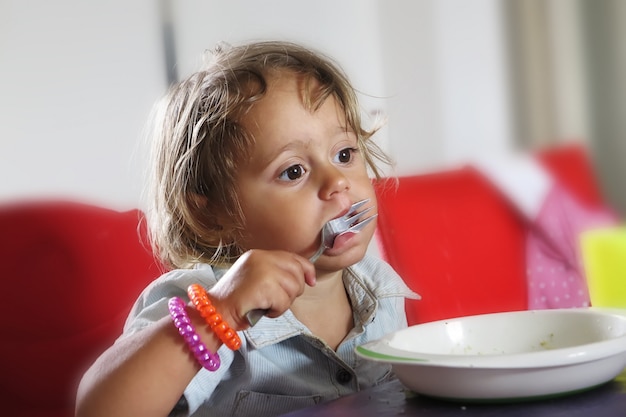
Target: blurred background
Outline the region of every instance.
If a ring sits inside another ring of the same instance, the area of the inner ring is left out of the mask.
[[[439,169],[464,162],[479,154],[529,150],[570,141],[584,142],[590,149],[607,200],[625,216],[626,196],[622,179],[626,178],[626,116],[626,1],[620,0],[327,0],[304,2],[284,0],[249,1],[169,0],[114,0],[91,2],[76,0],[0,0],[0,201],[47,197],[74,198],[121,209],[140,207],[146,151],[140,136],[153,103],[164,94],[168,84],[199,68],[204,52],[222,41],[230,43],[264,39],[293,40],[322,51],[340,63],[358,89],[365,113],[385,116],[389,121],[376,140],[398,162],[394,174],[402,175]]]

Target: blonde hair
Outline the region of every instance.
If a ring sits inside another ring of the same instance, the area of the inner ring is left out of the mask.
[[[248,155],[253,139],[239,122],[242,116],[266,91],[268,74],[277,71],[289,71],[304,75],[307,80],[316,80],[319,87],[305,92],[304,104],[315,111],[330,95],[334,97],[343,110],[349,127],[356,133],[359,147],[371,172],[379,179],[381,174],[374,161],[391,162],[370,138],[378,128],[368,130],[363,128],[356,94],[342,70],[327,57],[296,44],[285,42],[257,42],[235,47],[218,47],[206,67],[173,86],[159,103],[153,116],[152,145],[148,216],[151,241],[156,254],[169,267],[185,268],[200,262],[216,265],[233,263],[244,251],[237,244],[237,238],[243,230],[243,215],[240,208],[235,177],[237,166]]]

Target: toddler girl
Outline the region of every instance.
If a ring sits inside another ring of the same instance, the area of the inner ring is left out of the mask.
[[[372,221],[359,232],[337,240],[312,264],[308,258],[318,249],[323,224],[346,213],[353,203],[368,198],[374,208],[376,199],[368,171],[379,177],[374,160],[387,160],[370,139],[373,133],[362,127],[356,96],[344,74],[328,59],[306,48],[286,42],[260,42],[217,50],[208,66],[172,88],[155,113],[153,166],[149,218],[153,244],[161,259],[173,269],[147,287],[131,311],[122,336],[95,362],[82,379],[77,398],[78,416],[156,416],[176,413],[207,416],[272,416],[333,399],[392,379],[389,366],[357,358],[354,347],[406,326],[404,297],[416,297],[391,268],[381,260],[365,255],[376,225]],[[245,314],[259,308],[267,313],[255,326],[250,326]]]

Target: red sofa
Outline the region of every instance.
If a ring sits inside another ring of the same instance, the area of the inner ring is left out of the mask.
[[[143,288],[162,272],[152,255],[139,227],[142,213],[137,210],[122,212],[75,202],[24,202],[1,205],[0,210],[0,262],[2,269],[2,289],[0,297],[0,324],[3,340],[0,346],[0,402],[5,416],[73,417],[76,390],[80,377],[96,357],[119,336],[130,307]]]

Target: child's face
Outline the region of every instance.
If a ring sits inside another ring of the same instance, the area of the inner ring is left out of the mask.
[[[358,149],[356,136],[347,125],[341,108],[331,95],[318,110],[311,112],[302,105],[303,78],[294,74],[282,72],[268,80],[268,92],[243,118],[242,123],[255,139],[250,160],[239,167],[237,177],[240,201],[245,218],[245,239],[238,244],[245,249],[279,249],[292,251],[308,258],[315,252],[320,242],[320,232],[326,222],[344,214],[353,202],[370,197],[372,206],[376,206],[376,199],[363,157]],[[363,257],[375,229],[375,221],[349,240],[325,252],[316,264],[319,269],[337,270],[355,263]]]

